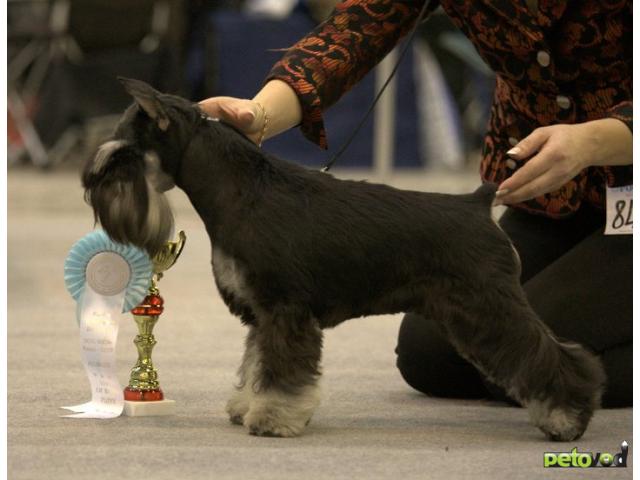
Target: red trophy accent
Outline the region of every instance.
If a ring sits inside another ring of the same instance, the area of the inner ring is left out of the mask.
[[[132,370],[129,384],[124,390],[124,399],[130,401],[159,401],[165,399],[159,385],[157,372],[152,363],[151,353],[156,341],[153,335],[153,329],[164,308],[164,301],[158,293],[151,293],[145,297],[141,304],[131,310],[137,325],[139,333],[134,341],[138,351],[138,361]]]

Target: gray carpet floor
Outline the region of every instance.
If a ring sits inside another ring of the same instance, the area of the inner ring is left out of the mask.
[[[437,399],[418,394],[404,383],[395,367],[394,349],[400,316],[373,317],[351,321],[325,334],[323,401],[303,437],[292,439],[255,438],[228,422],[224,410],[241,356],[244,331],[238,320],[229,314],[217,294],[210,271],[210,248],[202,225],[180,192],[172,192],[178,227],[187,231],[188,241],[182,257],[159,284],[167,306],[155,330],[158,343],[153,355],[166,396],[177,401],[177,415],[169,417],[78,420],[59,418],[59,407],[89,400],[89,388],[80,359],[74,304],[63,285],[63,262],[72,243],[93,229],[92,214],[83,202],[77,172],[40,173],[27,169],[8,172],[8,470],[10,479],[338,479],[446,479],[631,478],[632,468],[562,471],[543,469],[543,452],[572,450],[617,453],[624,439],[631,444],[630,466],[633,462],[632,409],[598,411],[589,430],[580,441],[561,444],[549,442],[528,423],[525,410],[491,402]],[[389,182],[402,187],[436,191],[469,191],[477,182],[476,176],[419,175],[394,177]],[[121,325],[118,348],[118,370],[121,382],[125,383],[136,356],[132,340],[137,330],[129,316]]]

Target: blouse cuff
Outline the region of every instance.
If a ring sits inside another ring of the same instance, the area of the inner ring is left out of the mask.
[[[303,76],[297,76],[286,70],[285,63],[281,61],[275,64],[264,83],[276,79],[280,80],[288,84],[295,92],[299,99],[302,110],[302,120],[300,126],[303,135],[309,140],[326,150],[328,146],[327,138],[323,118],[321,101],[316,88]]]
[[[616,118],[624,122],[632,133],[633,129],[632,128],[632,101],[625,101],[616,105],[610,109],[609,108],[608,117],[612,118]]]
[[[625,165],[623,166],[606,166],[602,167],[605,173],[607,186],[610,187],[618,187],[625,186],[633,184],[633,169],[632,165]]]

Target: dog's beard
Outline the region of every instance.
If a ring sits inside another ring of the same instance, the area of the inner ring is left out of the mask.
[[[143,239],[143,244],[148,246],[147,248],[150,252],[155,253],[161,249],[173,236],[174,222],[174,218],[166,195],[155,190],[151,183],[147,182],[148,191],[150,192],[149,199],[149,205],[146,224],[146,228],[140,233]]]
[[[126,244],[130,243],[146,250],[151,256],[155,255],[172,236],[174,221],[169,203],[163,191],[174,185],[171,179],[159,169],[158,157],[150,153],[143,157],[133,149],[128,149],[122,144],[118,144],[118,149],[107,148],[112,159],[104,159],[104,149],[100,150],[92,166],[87,169],[84,178],[84,182],[87,189],[87,198],[93,208],[96,219],[109,236],[115,241]]]

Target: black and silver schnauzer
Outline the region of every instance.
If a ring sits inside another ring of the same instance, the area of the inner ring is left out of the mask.
[[[598,359],[577,344],[558,341],[532,310],[519,283],[520,263],[511,242],[491,217],[490,208],[495,195],[496,185],[485,184],[472,194],[452,195],[403,191],[383,185],[339,180],[326,173],[312,171],[267,154],[229,125],[207,118],[195,104],[180,97],[162,94],[138,80],[120,79],[136,102],[126,110],[111,140],[104,144],[83,171],[83,184],[98,221],[114,240],[143,247],[153,255],[170,237],[174,221],[163,192],[177,185],[186,193],[204,223],[211,240],[213,271],[219,292],[232,313],[240,317],[249,329],[236,392],[226,406],[232,423],[245,425],[252,435],[291,437],[301,434],[319,402],[318,384],[324,328],[334,327],[345,320],[368,315],[415,312],[438,324],[462,356],[529,410],[530,420],[553,440],[568,441],[581,437],[599,403],[606,377]]]

